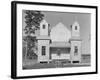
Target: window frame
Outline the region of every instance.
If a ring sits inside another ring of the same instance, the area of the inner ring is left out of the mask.
[[[46,54],[46,46],[42,46],[41,49],[42,50],[41,53],[42,51],[42,56],[45,56]]]
[[[78,54],[78,46],[74,46],[74,56],[77,56]]]

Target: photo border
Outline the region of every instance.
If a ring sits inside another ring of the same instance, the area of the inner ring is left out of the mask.
[[[98,42],[98,31],[97,33],[98,29],[98,7],[96,6],[80,5],[76,5],[68,4],[64,4],[50,3],[35,2],[28,2],[24,1],[26,2],[22,1],[12,1],[11,4],[11,78],[15,79],[30,78],[35,78],[44,77],[48,77],[63,76],[74,75],[78,75],[93,74],[97,74],[98,72],[98,56],[97,58],[98,54],[97,50],[98,52],[98,44],[97,46]],[[44,75],[30,76],[19,76],[21,77],[17,76],[17,4],[26,4],[30,5],[28,4],[37,5],[46,5],[53,6],[68,7],[74,7],[85,8],[89,8],[96,9],[96,34],[95,32],[96,36],[95,35],[96,39],[96,43],[95,41],[96,45],[95,44],[96,47],[96,52],[95,50],[96,54],[96,69],[94,70],[97,70],[93,72],[89,72],[75,73],[57,74]]]

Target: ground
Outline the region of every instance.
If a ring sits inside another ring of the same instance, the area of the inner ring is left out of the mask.
[[[48,68],[58,68],[71,67],[80,67],[85,66],[83,67],[90,66],[90,60],[89,56],[86,60],[86,58],[81,60],[81,63],[73,63],[75,64],[68,63],[64,63],[57,61],[55,62],[53,61],[49,63],[37,63],[37,60],[25,60],[27,61],[24,60],[23,64],[23,68],[24,70],[29,69],[39,69],[43,68],[41,69]]]

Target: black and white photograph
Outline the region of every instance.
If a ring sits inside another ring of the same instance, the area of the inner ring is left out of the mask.
[[[89,13],[76,13],[60,12],[42,11],[26,10],[22,10],[23,20],[23,32],[23,54],[23,69],[33,69],[50,68],[54,68],[61,67],[59,68],[68,67],[76,67],[87,66],[91,66],[91,60],[90,45],[91,35],[90,30],[91,26],[90,21],[91,18]]]
[[[96,6],[80,5],[69,5],[61,4],[45,3],[25,2],[19,2],[16,1],[12,2],[12,42],[12,72],[12,78],[30,78],[38,77],[59,76],[73,75],[88,74],[96,74],[97,72],[97,39],[97,32],[96,34],[97,28],[97,8]]]

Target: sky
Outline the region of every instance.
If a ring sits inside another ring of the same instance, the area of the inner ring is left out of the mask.
[[[82,40],[82,54],[90,54],[90,40],[89,39],[90,35],[91,31],[90,33],[91,29],[90,31],[91,27],[91,14],[87,13],[76,13],[62,12],[56,12],[52,11],[54,12],[50,11],[43,11],[41,12],[45,15],[44,19],[49,23],[51,27],[53,27],[59,23],[60,21],[62,23],[71,31],[70,25],[71,27],[72,23],[73,25],[76,20],[79,24],[80,26],[80,37]]]

